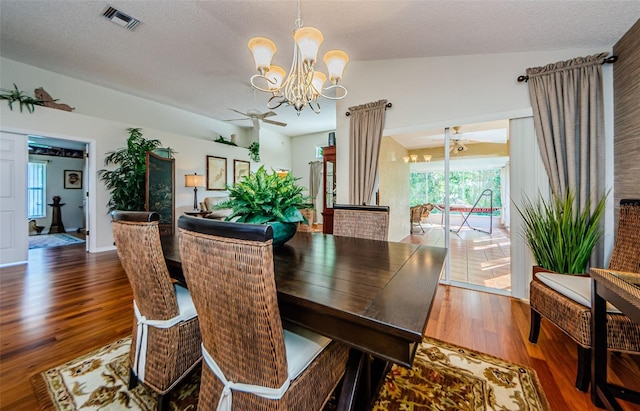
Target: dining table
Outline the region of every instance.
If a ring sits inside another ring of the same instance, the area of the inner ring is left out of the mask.
[[[592,334],[593,338],[591,372],[591,387],[590,391],[593,404],[598,407],[613,411],[623,411],[616,398],[620,398],[640,406],[640,392],[608,382],[607,363],[607,334],[613,332],[621,332],[613,328],[608,331],[606,302],[613,304],[615,308],[628,317],[630,321],[640,325],[640,274],[606,269],[590,268],[590,275],[592,282]]]
[[[448,249],[417,244],[380,241],[312,232],[299,232],[284,245],[273,248],[275,278],[280,314],[284,321],[294,323],[348,345],[351,350],[337,406],[338,411],[368,409],[385,375],[392,364],[411,367],[417,347],[421,343],[437,288],[444,266]],[[182,274],[179,246],[179,233],[173,236],[162,237],[162,244],[166,263],[172,278],[188,287]]]

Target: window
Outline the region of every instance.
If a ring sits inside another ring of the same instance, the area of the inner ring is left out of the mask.
[[[27,203],[29,219],[38,218],[44,218],[46,215],[46,210],[45,206],[46,201],[45,197],[46,193],[46,162],[29,162],[28,165],[27,181],[28,196]]]
[[[485,197],[476,205],[479,207],[502,206],[501,183],[501,168],[494,169],[450,171],[450,203],[474,205],[486,188],[491,189],[493,193],[493,204],[490,203],[490,198]],[[443,172],[412,172],[410,175],[411,205],[430,203],[440,204],[444,202],[444,185],[445,181]]]

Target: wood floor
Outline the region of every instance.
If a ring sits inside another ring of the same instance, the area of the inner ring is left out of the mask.
[[[0,269],[0,410],[33,410],[38,408],[30,383],[30,377],[38,372],[55,366],[130,333],[133,319],[131,290],[114,251],[88,255],[82,244],[65,247],[31,250],[29,264]],[[528,343],[529,306],[525,302],[491,294],[440,285],[426,331],[427,335],[529,366],[536,370],[553,410],[594,410],[588,394],[581,393],[573,387],[576,365],[576,349],[574,344],[555,327],[543,321],[538,345]],[[640,359],[623,355],[611,358],[610,380],[640,390]],[[623,404],[625,410],[639,410],[640,406]]]
[[[511,291],[510,236],[509,231],[502,228],[494,227],[491,234],[474,230],[465,226],[458,231],[451,232],[449,251],[451,255],[451,280],[505,291]],[[424,233],[418,228],[414,228],[413,233],[402,242],[418,243],[431,246],[443,247],[445,243],[445,231],[440,225],[424,224]]]

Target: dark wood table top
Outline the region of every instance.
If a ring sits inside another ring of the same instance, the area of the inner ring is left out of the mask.
[[[417,346],[421,341],[446,256],[446,249],[401,243],[385,242],[315,233],[299,232],[283,246],[274,248],[274,266],[280,312],[284,319],[298,324],[383,359],[407,366],[411,365]],[[163,248],[168,267],[174,278],[181,279],[181,266],[177,236],[163,238]]]

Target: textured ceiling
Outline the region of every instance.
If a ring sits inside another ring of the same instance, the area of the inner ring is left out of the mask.
[[[248,80],[254,73],[252,58],[247,48],[247,39],[259,35],[271,38],[280,47],[273,62],[289,69],[293,44],[291,36],[296,16],[296,3],[290,0],[234,1],[151,1],[147,0],[113,1],[107,3],[142,22],[132,33],[102,17],[101,13],[107,5],[105,1],[0,0],[0,52],[3,57],[174,106],[220,120],[238,117],[228,107],[244,111],[255,108],[265,111],[266,94],[251,91]],[[640,1],[450,1],[315,0],[301,2],[304,25],[318,27],[326,37],[319,53],[335,48],[345,49],[355,61],[439,56],[515,52],[588,47],[610,47],[630,28],[640,15]],[[316,115],[306,109],[299,118],[291,107],[282,107],[272,119],[289,123],[287,127],[273,129],[289,135],[330,130],[335,127],[335,105],[322,99],[323,114]],[[349,71],[347,67],[343,84],[349,86]],[[251,121],[235,123],[249,126]]]

